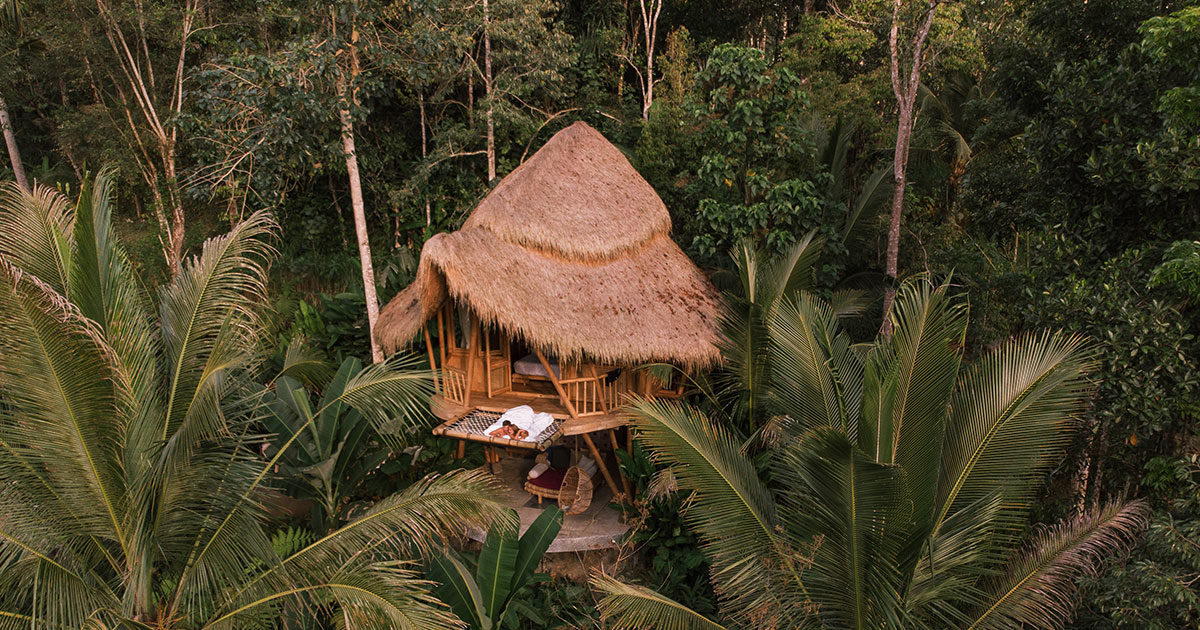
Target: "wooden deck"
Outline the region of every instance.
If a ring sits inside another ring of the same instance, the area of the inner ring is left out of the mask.
[[[472,392],[469,409],[446,400],[440,395],[435,395],[431,402],[431,408],[436,416],[444,420],[455,419],[471,409],[477,409],[501,413],[516,406],[528,405],[536,412],[549,413],[556,418],[568,420],[563,425],[563,434],[569,436],[618,428],[629,424],[629,418],[618,410],[608,414],[591,415],[572,419],[556,395],[533,392],[510,392],[488,396],[481,392]]]

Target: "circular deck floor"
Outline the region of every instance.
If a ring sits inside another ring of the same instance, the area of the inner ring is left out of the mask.
[[[617,546],[622,537],[630,527],[620,522],[620,513],[609,507],[612,497],[611,491],[601,479],[596,487],[591,505],[585,513],[577,515],[566,515],[561,530],[547,552],[575,552],[605,549]],[[523,489],[525,475],[534,462],[532,458],[506,457],[501,460],[499,476],[503,483],[504,501],[519,514],[522,534],[537,517],[545,506],[554,503],[546,499],[541,507],[536,498]],[[476,530],[468,534],[473,540],[482,541],[484,532]]]

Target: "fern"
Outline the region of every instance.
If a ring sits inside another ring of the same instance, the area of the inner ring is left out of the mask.
[[[288,528],[277,530],[271,538],[271,545],[276,555],[281,559],[287,558],[315,541],[315,536],[309,529],[289,526]]]

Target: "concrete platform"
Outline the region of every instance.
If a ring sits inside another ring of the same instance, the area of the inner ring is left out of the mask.
[[[549,553],[590,551],[616,547],[621,537],[629,530],[628,526],[620,521],[620,513],[608,506],[612,499],[612,492],[601,480],[596,488],[589,509],[582,514],[565,516],[562,529],[548,550]],[[555,502],[545,499],[542,506],[538,505],[537,499],[523,489],[525,475],[534,464],[533,458],[510,457],[501,458],[499,476],[503,482],[505,503],[516,510],[520,518],[520,530],[522,534],[540,514],[543,508]],[[475,530],[468,533],[470,538],[477,541],[483,541],[484,532]]]

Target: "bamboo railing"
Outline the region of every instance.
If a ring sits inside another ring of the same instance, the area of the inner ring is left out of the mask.
[[[443,396],[447,401],[465,405],[467,398],[467,376],[464,370],[448,366],[444,366],[441,372],[442,374]]]
[[[607,413],[616,406],[616,388],[611,385],[606,385],[603,377],[587,376],[575,378],[563,379],[559,381],[568,398],[574,406],[578,416],[598,415]]]

